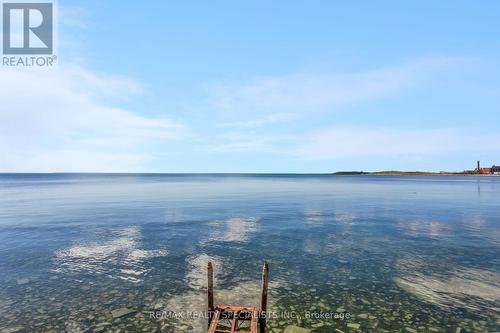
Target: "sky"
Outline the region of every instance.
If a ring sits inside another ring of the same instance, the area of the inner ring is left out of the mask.
[[[500,162],[500,1],[366,1],[134,1],[58,0],[58,67],[50,70],[0,68],[0,172],[174,172],[325,173],[343,170],[395,170],[458,171],[474,168],[478,158],[486,167]]]

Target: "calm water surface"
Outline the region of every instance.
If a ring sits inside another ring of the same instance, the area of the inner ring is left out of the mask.
[[[269,332],[282,332],[285,327],[292,324],[323,332],[500,332],[500,177],[441,177],[262,175],[0,175],[0,332],[202,332],[206,329],[204,320],[188,318],[187,314],[205,310],[206,263],[210,260],[214,263],[216,275],[216,303],[251,305],[257,303],[261,267],[264,260],[270,263],[270,309],[278,314],[286,311],[297,315],[283,316],[269,321]],[[344,320],[306,317],[307,313],[348,313],[350,318]],[[150,318],[153,310],[165,311],[163,318]],[[173,319],[169,310],[181,315]]]

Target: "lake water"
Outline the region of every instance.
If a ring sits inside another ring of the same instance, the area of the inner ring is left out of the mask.
[[[270,266],[269,307],[278,317],[268,321],[268,332],[282,332],[285,327],[292,324],[323,332],[500,332],[500,177],[429,177],[294,175],[65,175],[5,175],[0,175],[0,332],[206,332],[205,320],[187,317],[205,310],[206,265],[209,260],[214,263],[216,302],[237,305],[257,305],[262,263],[267,260]],[[324,313],[340,313],[351,316],[347,319],[310,318]],[[163,315],[151,319],[154,310]]]

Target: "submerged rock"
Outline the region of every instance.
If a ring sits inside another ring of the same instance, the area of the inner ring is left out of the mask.
[[[304,328],[293,325],[289,325],[291,326],[287,326],[284,332],[285,333],[310,333],[311,331],[311,330]]]
[[[137,311],[133,309],[127,308],[119,308],[121,309],[116,309],[111,311],[111,313],[114,319],[120,318],[123,317],[136,313]]]
[[[354,329],[359,329],[361,325],[357,323],[349,323],[348,322],[347,327]]]
[[[23,327],[19,326],[14,326],[16,327],[12,327],[6,328],[0,331],[2,333],[18,333],[23,332]]]

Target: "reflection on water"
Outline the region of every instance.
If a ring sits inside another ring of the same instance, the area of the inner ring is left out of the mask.
[[[152,269],[145,266],[144,261],[150,258],[164,256],[168,255],[166,250],[144,250],[139,248],[140,227],[132,226],[109,231],[112,237],[106,236],[110,239],[100,242],[92,241],[88,243],[74,245],[68,248],[56,251],[54,258],[54,271],[60,273],[65,273],[75,275],[79,273],[86,273],[96,275],[104,274],[111,278],[116,277],[134,283],[139,283],[143,281],[143,276]]]
[[[273,175],[212,176],[208,175],[0,175],[0,332],[203,332],[207,328],[204,318],[176,317],[151,318],[152,311],[177,311],[182,314],[206,311],[206,267],[208,260],[214,263],[216,304],[258,305],[262,261],[267,260],[271,267],[269,305],[270,311],[298,313],[300,318],[279,318],[268,321],[269,333],[282,332],[287,325],[303,326],[314,332],[492,332],[500,331],[500,226],[500,178],[446,177],[352,177]],[[302,317],[307,312],[350,312],[349,320]]]
[[[446,223],[435,221],[405,221],[403,222],[399,222],[397,226],[401,231],[407,235],[418,237],[427,237],[433,239],[438,239],[451,236],[452,232],[451,226],[447,225]]]
[[[442,307],[446,309],[460,307],[465,308],[481,315],[484,308],[488,308],[494,311],[499,311],[498,305],[500,301],[500,274],[492,271],[460,267],[456,267],[454,271],[444,273],[431,273],[429,275],[412,270],[411,275],[393,278],[399,287],[413,294],[426,302]]]
[[[208,242],[212,241],[233,242],[246,242],[249,238],[258,228],[258,219],[254,218],[230,218],[225,220],[219,221],[214,221],[209,223],[211,230],[210,234],[207,240]]]

